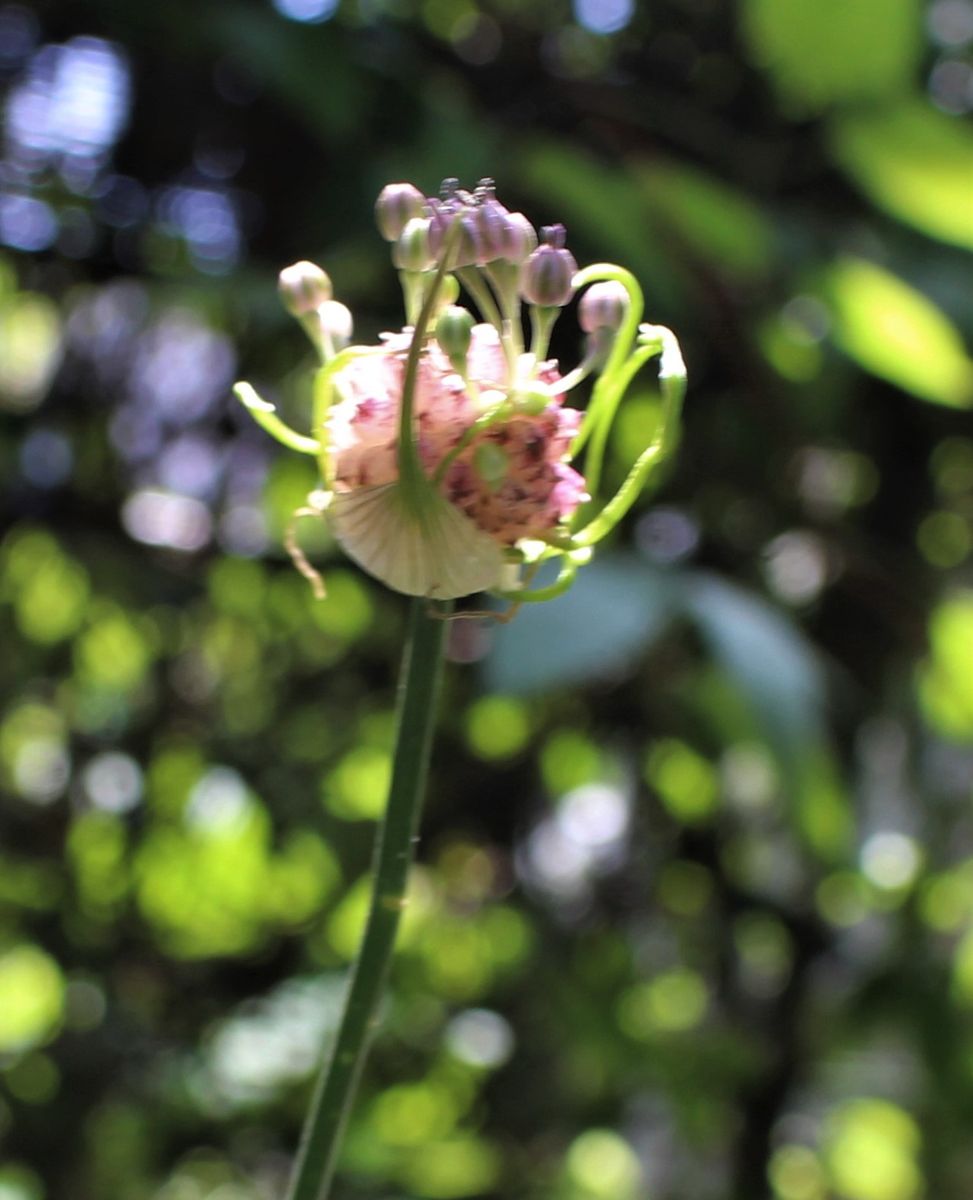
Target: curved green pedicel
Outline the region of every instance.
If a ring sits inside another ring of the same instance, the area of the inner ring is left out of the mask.
[[[686,370],[678,342],[670,330],[662,326],[641,326],[640,332],[641,349],[632,357],[638,361],[632,373],[649,358],[661,355],[659,377],[663,400],[661,418],[652,441],[636,461],[619,490],[590,523],[573,534],[571,540],[578,547],[592,546],[607,534],[629,510],[635,501],[643,492],[654,470],[665,461],[673,447],[686,385]]]
[[[571,451],[572,457],[576,456],[598,425],[605,423],[609,424],[627,383],[621,374],[633,350],[644,307],[643,293],[633,274],[625,269],[609,263],[597,263],[584,268],[575,275],[573,282],[576,288],[580,289],[596,282],[619,282],[625,289],[629,298],[629,305],[603,369],[593,389],[591,399],[581,427],[572,444]],[[592,494],[597,487],[591,486]]]
[[[277,415],[274,405],[262,399],[252,386],[244,381],[235,383],[232,392],[250,413],[257,424],[283,445],[298,452],[313,455],[320,454],[321,446],[317,439],[303,435],[287,426]]]

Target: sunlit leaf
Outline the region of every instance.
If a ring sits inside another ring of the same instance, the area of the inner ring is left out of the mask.
[[[892,215],[931,236],[973,250],[973,131],[957,118],[946,115],[920,98],[909,98],[896,104],[841,113],[830,124],[830,142],[835,159],[867,196]]]
[[[947,599],[934,610],[929,623],[930,655],[919,671],[918,686],[922,707],[927,719],[937,731],[948,737],[973,741],[973,609],[973,593],[965,592]]]
[[[681,289],[681,281],[675,272],[662,235],[651,227],[648,208],[632,187],[628,170],[610,167],[566,143],[530,143],[517,160],[517,173],[520,184],[535,194],[540,202],[573,230],[580,230],[600,255],[626,264],[646,285],[649,298],[657,291],[665,291],[671,303]]]
[[[741,30],[752,60],[768,72],[783,104],[797,116],[817,112],[835,103],[889,96],[909,85],[917,69],[923,45],[919,36],[921,8],[918,0],[744,0],[740,8]]]
[[[698,169],[682,163],[654,160],[635,171],[647,207],[664,229],[674,235],[708,266],[722,268],[731,274],[747,277],[761,274],[770,268],[773,257],[773,231],[767,219],[754,202],[743,193]]]
[[[973,363],[966,354],[960,335],[944,313],[920,293],[883,268],[860,259],[846,258],[834,264],[824,277],[824,291],[832,309],[835,339],[846,353],[867,370],[925,400],[956,407],[969,407],[973,402]]]

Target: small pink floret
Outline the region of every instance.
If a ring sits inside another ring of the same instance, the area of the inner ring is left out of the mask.
[[[490,426],[465,448],[446,471],[442,493],[484,531],[506,545],[524,537],[541,536],[569,518],[586,497],[584,478],[564,462],[582,414],[563,405],[563,396],[557,394],[540,413],[520,412]],[[393,482],[397,477],[396,450],[400,400],[411,331],[388,336],[379,351],[353,360],[334,377],[336,400],[329,411],[327,441],[334,489],[342,492]],[[425,470],[431,475],[446,454],[455,447],[482,411],[499,399],[508,370],[499,337],[491,325],[475,326],[468,358],[469,375],[479,389],[479,405],[473,401],[436,342],[430,342],[420,358],[415,400],[418,451]],[[477,449],[488,443],[506,457],[506,469],[500,479],[484,479],[477,468]],[[543,383],[556,385],[560,376],[553,364],[546,364],[538,375]]]

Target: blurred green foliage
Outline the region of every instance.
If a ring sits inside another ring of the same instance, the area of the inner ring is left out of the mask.
[[[973,7],[968,0],[658,0],[462,0],[213,0],[208,5],[0,1],[0,463],[5,481],[0,556],[0,1200],[270,1200],[281,1195],[316,1060],[333,1026],[368,895],[371,839],[387,781],[402,605],[339,558],[323,524],[301,517],[295,533],[325,575],[329,599],[317,603],[281,545],[315,480],[312,466],[283,455],[231,405],[231,380],[252,377],[297,424],[307,417],[309,354],[273,295],[277,269],[305,256],[325,262],[364,342],[402,322],[394,276],[370,218],[374,195],[387,180],[496,177],[502,198],[540,223],[563,219],[579,262],[618,258],[643,279],[650,319],[673,325],[685,345],[692,381],[683,444],[669,479],[564,597],[503,625],[457,622],[427,813],[384,1019],[346,1146],[340,1194],[350,1200],[964,1200],[973,1193],[973,467],[970,257],[973,233]],[[621,411],[605,486],[616,484],[655,426],[658,398],[647,374]],[[554,353],[571,365],[579,350],[568,316],[556,330]]]

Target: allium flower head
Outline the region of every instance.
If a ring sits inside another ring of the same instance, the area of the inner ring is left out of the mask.
[[[673,444],[685,374],[675,337],[662,327],[639,325],[643,297],[633,277],[621,268],[602,263],[578,272],[562,224],[545,227],[539,247],[528,220],[499,203],[492,180],[481,180],[471,194],[447,179],[437,198],[426,199],[410,184],[389,185],[378,199],[377,218],[401,273],[408,324],[372,346],[342,346],[346,339],[328,310],[341,307],[327,295],[310,314],[309,263],[282,275],[285,298],[299,290],[300,317],[321,355],[311,436],[289,429],[248,384],[237,384],[237,394],[264,427],[290,448],[317,456],[322,471],[329,519],[338,542],[362,567],[399,592],[446,600],[486,589],[518,602],[550,598],[566,588],[594,545],[618,522]],[[663,415],[658,432],[614,497],[592,514],[608,430],[628,384],[642,364],[659,354]],[[581,303],[581,321],[589,348],[577,367],[565,373],[547,352],[552,325],[576,290],[595,284]],[[597,377],[586,413],[567,402],[572,390],[593,372]],[[529,589],[534,572],[549,558],[561,561],[556,583]],[[481,321],[451,302],[461,285],[480,312]],[[531,339],[526,346],[520,300],[529,302]],[[583,450],[583,474],[572,461]]]
[[[581,422],[581,412],[563,405],[564,397],[555,390],[560,377],[553,363],[543,364],[538,377],[553,393],[541,411],[514,411],[469,436],[477,420],[506,399],[496,382],[504,377],[506,366],[501,340],[493,326],[480,324],[473,327],[465,382],[438,344],[431,342],[420,360],[415,391],[416,443],[422,469],[432,478],[442,466],[441,493],[479,527],[504,545],[514,545],[521,537],[541,537],[567,520],[587,497],[582,476],[564,461]],[[397,449],[399,409],[411,333],[388,336],[380,353],[354,359],[331,377],[336,396],[329,409],[326,438],[329,476],[336,494],[394,482],[398,475]],[[466,389],[473,383],[475,401]]]

